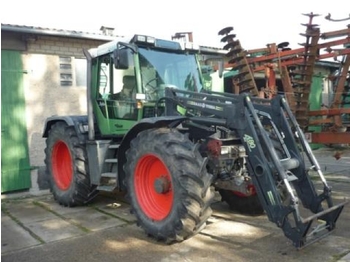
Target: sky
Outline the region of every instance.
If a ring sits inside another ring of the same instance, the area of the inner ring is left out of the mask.
[[[272,0],[261,1],[257,0],[239,0],[204,1],[178,0],[174,1],[158,0],[130,0],[126,1],[116,0],[85,1],[71,0],[50,1],[34,0],[11,0],[0,3],[0,15],[2,24],[10,24],[41,27],[55,29],[74,30],[94,33],[99,31],[101,26],[114,27],[116,35],[127,36],[136,34],[144,34],[162,38],[169,39],[177,32],[192,32],[194,41],[200,45],[218,47],[224,46],[218,33],[222,28],[230,26],[234,27],[233,32],[240,41],[244,49],[262,48],[271,43],[289,42],[291,48],[298,48],[306,39],[299,34],[305,32],[306,27],[301,25],[309,22],[309,17],[302,14],[320,14],[312,20],[319,25],[321,32],[344,29],[350,24],[350,20],[339,22],[332,22],[325,19],[326,15],[331,14],[331,18],[336,19],[350,18],[350,0],[338,0],[327,2],[311,0],[296,0],[292,1]]]

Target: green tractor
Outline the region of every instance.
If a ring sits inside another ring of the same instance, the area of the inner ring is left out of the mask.
[[[158,39],[149,36],[137,35],[128,40],[119,39],[84,52],[87,59],[87,116],[54,116],[47,119],[43,135],[46,139],[45,162],[51,191],[56,201],[62,205],[72,207],[86,204],[101,191],[124,191],[139,224],[148,235],[168,243],[185,240],[199,232],[205,225],[212,212],[211,207],[215,189],[232,208],[244,213],[257,214],[267,213],[269,219],[283,229],[286,236],[291,239],[296,247],[303,247],[310,236],[314,237],[315,232],[307,233],[316,217],[324,222],[317,232],[334,230],[337,219],[345,203],[334,205],[331,199],[331,190],[324,178],[317,162],[284,98],[280,97],[270,100],[254,98],[246,94],[237,95],[209,90],[208,79],[203,78],[202,66],[199,58],[205,56],[222,57],[222,53],[208,48],[194,48],[178,42]],[[322,195],[318,195],[308,175],[300,148],[307,154],[314,170],[319,173],[324,189]],[[299,197],[304,207],[316,214],[310,219],[301,218],[298,209]],[[324,208],[323,201],[328,203],[328,208]]]

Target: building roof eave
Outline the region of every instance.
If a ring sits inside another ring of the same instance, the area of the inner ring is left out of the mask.
[[[53,36],[64,37],[76,38],[85,39],[96,40],[109,41],[114,40],[118,37],[117,36],[113,36],[98,34],[88,33],[80,31],[65,30],[61,30],[46,28],[27,26],[23,26],[7,24],[1,24],[1,31],[4,31],[22,33],[32,34],[43,35]]]

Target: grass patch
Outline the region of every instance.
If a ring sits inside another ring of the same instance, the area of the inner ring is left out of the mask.
[[[121,217],[107,212],[97,207],[92,206],[92,208],[99,212],[104,214],[118,219],[123,221],[124,222],[128,224],[134,224],[134,222],[128,220]]]

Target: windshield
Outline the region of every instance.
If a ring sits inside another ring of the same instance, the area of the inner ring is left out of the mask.
[[[198,65],[194,54],[188,54],[168,53],[156,50],[144,49],[139,48],[139,53],[140,65],[141,69],[142,87],[147,100],[156,100],[163,96],[164,96],[164,87],[171,87],[198,92],[202,89],[202,84],[200,80],[200,73],[198,69]]]

